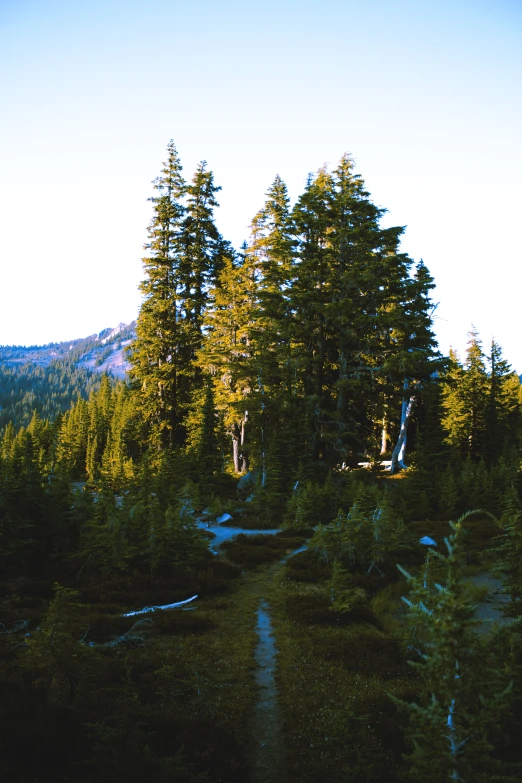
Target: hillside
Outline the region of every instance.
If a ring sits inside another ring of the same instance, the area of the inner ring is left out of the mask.
[[[79,367],[100,372],[108,372],[119,378],[124,378],[128,365],[124,356],[124,350],[135,336],[135,321],[127,325],[121,323],[115,328],[105,328],[99,334],[59,343],[52,343],[41,346],[0,346],[0,364],[13,367],[23,365],[27,363],[42,367],[48,367],[53,361],[64,360]]]
[[[99,388],[104,372],[115,380],[124,378],[128,366],[124,352],[134,336],[135,323],[127,325],[121,324],[113,329],[104,329],[100,334],[61,343],[54,343],[42,346],[0,346],[0,430],[11,421],[16,429],[29,424],[34,411],[43,418],[53,421],[59,414],[68,410],[78,397],[87,398],[90,392]]]

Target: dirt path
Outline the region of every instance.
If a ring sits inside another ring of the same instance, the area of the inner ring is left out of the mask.
[[[250,749],[250,783],[287,783],[286,754],[284,732],[281,713],[278,701],[278,691],[275,677],[278,651],[272,624],[269,603],[263,596],[275,573],[289,558],[307,548],[305,544],[295,550],[288,552],[279,560],[264,571],[255,575],[250,582],[250,589],[255,591],[258,597],[256,631],[258,636],[254,654],[256,667],[254,677],[258,690],[257,701],[248,722],[251,740]],[[211,530],[215,536],[210,545],[211,551],[218,552],[222,543],[242,533],[249,535],[273,535],[280,532],[280,528],[265,530],[254,530],[215,524],[208,525],[200,521],[198,526]]]
[[[254,783],[287,783],[286,755],[282,719],[278,701],[278,691],[275,676],[278,652],[270,612],[270,606],[266,598],[260,598],[257,614],[257,626],[258,640],[255,652],[255,659],[257,666],[255,673],[255,681],[259,688],[258,700],[251,722],[251,733],[253,740],[252,779]],[[291,557],[307,548],[307,543],[297,549],[285,555],[267,570],[260,585],[260,593],[263,592],[263,584],[272,579],[276,571]]]
[[[284,783],[287,779],[286,772],[284,740],[275,675],[277,649],[267,600],[261,599],[257,611],[257,625],[258,641],[255,652],[255,659],[257,666],[255,673],[255,681],[259,688],[258,700],[252,717],[251,728],[253,739],[253,749],[252,770],[254,783]]]

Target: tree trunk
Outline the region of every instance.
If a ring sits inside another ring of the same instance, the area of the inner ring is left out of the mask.
[[[241,473],[240,464],[240,427],[235,423],[231,434],[232,440],[232,445],[233,455],[234,469],[235,473]]]
[[[248,411],[244,411],[243,419],[239,422],[234,423],[231,433],[234,468],[235,473],[246,473],[249,469],[249,460],[245,448],[247,436]]]
[[[241,448],[240,452],[241,472],[246,473],[249,469],[249,460],[248,455],[246,451],[245,446],[247,442],[247,431],[248,415],[248,411],[245,411],[244,416],[241,423],[241,440],[240,442]]]
[[[380,455],[384,456],[387,450],[388,432],[388,419],[386,411],[383,416],[382,425],[381,446]]]
[[[412,394],[409,398],[403,396],[401,415],[401,423],[399,435],[397,442],[393,451],[390,470],[392,474],[396,472],[398,467],[404,469],[407,467],[404,462],[407,442],[407,429],[412,413],[415,400],[415,395]],[[406,378],[404,384],[404,390],[408,390],[408,383]]]
[[[266,484],[267,473],[266,466],[266,450],[265,415],[264,388],[260,375],[258,378],[258,383],[261,394],[261,448],[262,466],[261,487],[264,488]]]

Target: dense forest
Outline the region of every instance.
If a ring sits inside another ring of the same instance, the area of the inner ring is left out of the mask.
[[[66,412],[79,397],[87,398],[91,390],[99,389],[101,381],[100,373],[104,372],[121,377],[125,373],[126,363],[123,354],[125,348],[135,336],[135,323],[127,325],[121,324],[116,329],[105,329],[98,335],[60,343],[54,343],[43,346],[0,346],[0,431],[10,422],[17,430],[28,425],[35,411],[42,418],[53,422],[59,414]]]
[[[101,381],[93,372],[61,360],[54,360],[47,366],[43,367],[29,362],[15,367],[0,363],[0,427],[4,428],[9,422],[18,430],[21,426],[26,427],[30,422],[35,411],[43,419],[53,421],[60,414],[66,412],[76,401],[79,396],[86,397],[90,391],[99,388]]]
[[[173,142],[155,183],[135,338],[126,349],[130,370],[125,381],[79,368],[71,359],[56,359],[45,368],[26,365],[0,367],[0,664],[3,772],[12,783],[140,780],[203,782],[424,781],[515,781],[521,779],[522,681],[522,397],[520,381],[495,341],[485,348],[472,327],[465,356],[441,355],[434,336],[433,279],[422,261],[416,263],[400,250],[402,227],[381,228],[384,211],[373,203],[349,155],[309,176],[303,193],[292,206],[284,182],[277,175],[252,223],[249,240],[237,251],[220,234],[214,221],[219,189],[204,161],[188,183]]]

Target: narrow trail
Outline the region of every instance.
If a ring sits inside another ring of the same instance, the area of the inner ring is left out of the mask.
[[[251,739],[250,783],[286,783],[288,778],[287,772],[285,742],[282,716],[279,704],[277,683],[275,678],[278,651],[271,618],[269,602],[263,596],[266,586],[271,580],[276,572],[291,557],[307,549],[307,542],[296,549],[287,553],[263,573],[257,581],[257,592],[259,596],[256,629],[258,638],[254,654],[256,666],[254,677],[258,690],[258,700],[249,719],[249,731]],[[210,546],[211,551],[217,553],[222,543],[242,533],[248,535],[274,535],[280,532],[280,528],[270,529],[246,529],[239,527],[231,527],[217,523],[208,524],[200,521],[198,525],[215,533]]]
[[[255,673],[255,680],[259,690],[258,700],[251,721],[251,733],[253,740],[253,755],[251,767],[253,783],[287,783],[287,771],[283,724],[278,699],[278,691],[275,676],[278,652],[270,612],[270,606],[267,600],[261,596],[257,612],[257,628],[258,640],[255,652],[255,659],[257,666]],[[266,571],[265,577],[270,580],[276,571],[292,556],[308,549],[306,544],[283,556],[283,557]]]
[[[258,701],[251,719],[251,731],[253,738],[252,779],[257,783],[284,783],[287,779],[286,771],[284,739],[281,716],[279,708],[277,687],[275,679],[276,658],[277,652],[268,603],[265,599],[261,599],[257,611],[257,625],[258,641],[255,652],[255,659],[257,666],[255,673],[255,680],[259,690]]]

